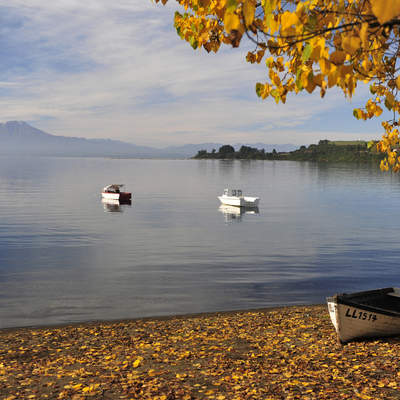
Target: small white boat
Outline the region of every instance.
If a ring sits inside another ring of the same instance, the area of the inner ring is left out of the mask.
[[[258,207],[259,201],[259,197],[255,197],[243,196],[242,190],[236,189],[224,189],[223,195],[217,197],[222,204],[239,207]]]
[[[387,336],[400,335],[400,288],[386,288],[348,294],[337,294],[327,299],[329,314],[338,336],[338,340],[342,343],[358,338],[382,337]]]
[[[121,187],[125,186],[122,184],[112,184],[103,188],[102,194],[102,198],[104,199],[113,200],[126,201],[130,201],[131,199],[131,193],[129,192],[121,192]]]

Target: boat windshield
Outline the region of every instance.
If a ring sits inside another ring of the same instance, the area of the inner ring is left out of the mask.
[[[120,193],[120,187],[124,186],[121,184],[113,184],[106,186],[103,190],[104,192],[115,193]]]
[[[224,189],[224,193],[222,193],[226,196],[241,197],[242,195],[242,190],[236,189]]]

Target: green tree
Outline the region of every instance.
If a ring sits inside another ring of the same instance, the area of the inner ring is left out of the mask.
[[[233,146],[229,145],[224,145],[220,147],[218,152],[220,156],[220,157],[227,158],[232,158],[235,152],[235,150]]]

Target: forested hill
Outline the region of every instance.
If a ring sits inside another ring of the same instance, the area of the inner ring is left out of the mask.
[[[263,149],[259,149],[246,146],[242,146],[237,152],[232,146],[228,145],[221,146],[218,151],[214,150],[211,153],[204,150],[199,151],[193,158],[198,159],[242,159],[265,160],[283,160],[306,161],[337,162],[353,162],[376,161],[383,159],[384,155],[379,153],[375,150],[375,146],[368,147],[368,143],[364,141],[338,141],[320,140],[318,144],[312,144],[308,146],[302,146],[296,150],[288,152],[277,152],[274,150],[271,152],[267,152]]]

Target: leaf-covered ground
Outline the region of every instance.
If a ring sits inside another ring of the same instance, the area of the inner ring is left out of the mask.
[[[309,306],[240,312],[208,314],[193,316],[101,323],[93,323],[61,327],[0,330],[0,399],[169,399],[331,399],[400,399],[400,340],[395,338],[351,343],[344,346],[339,345],[325,306]]]

